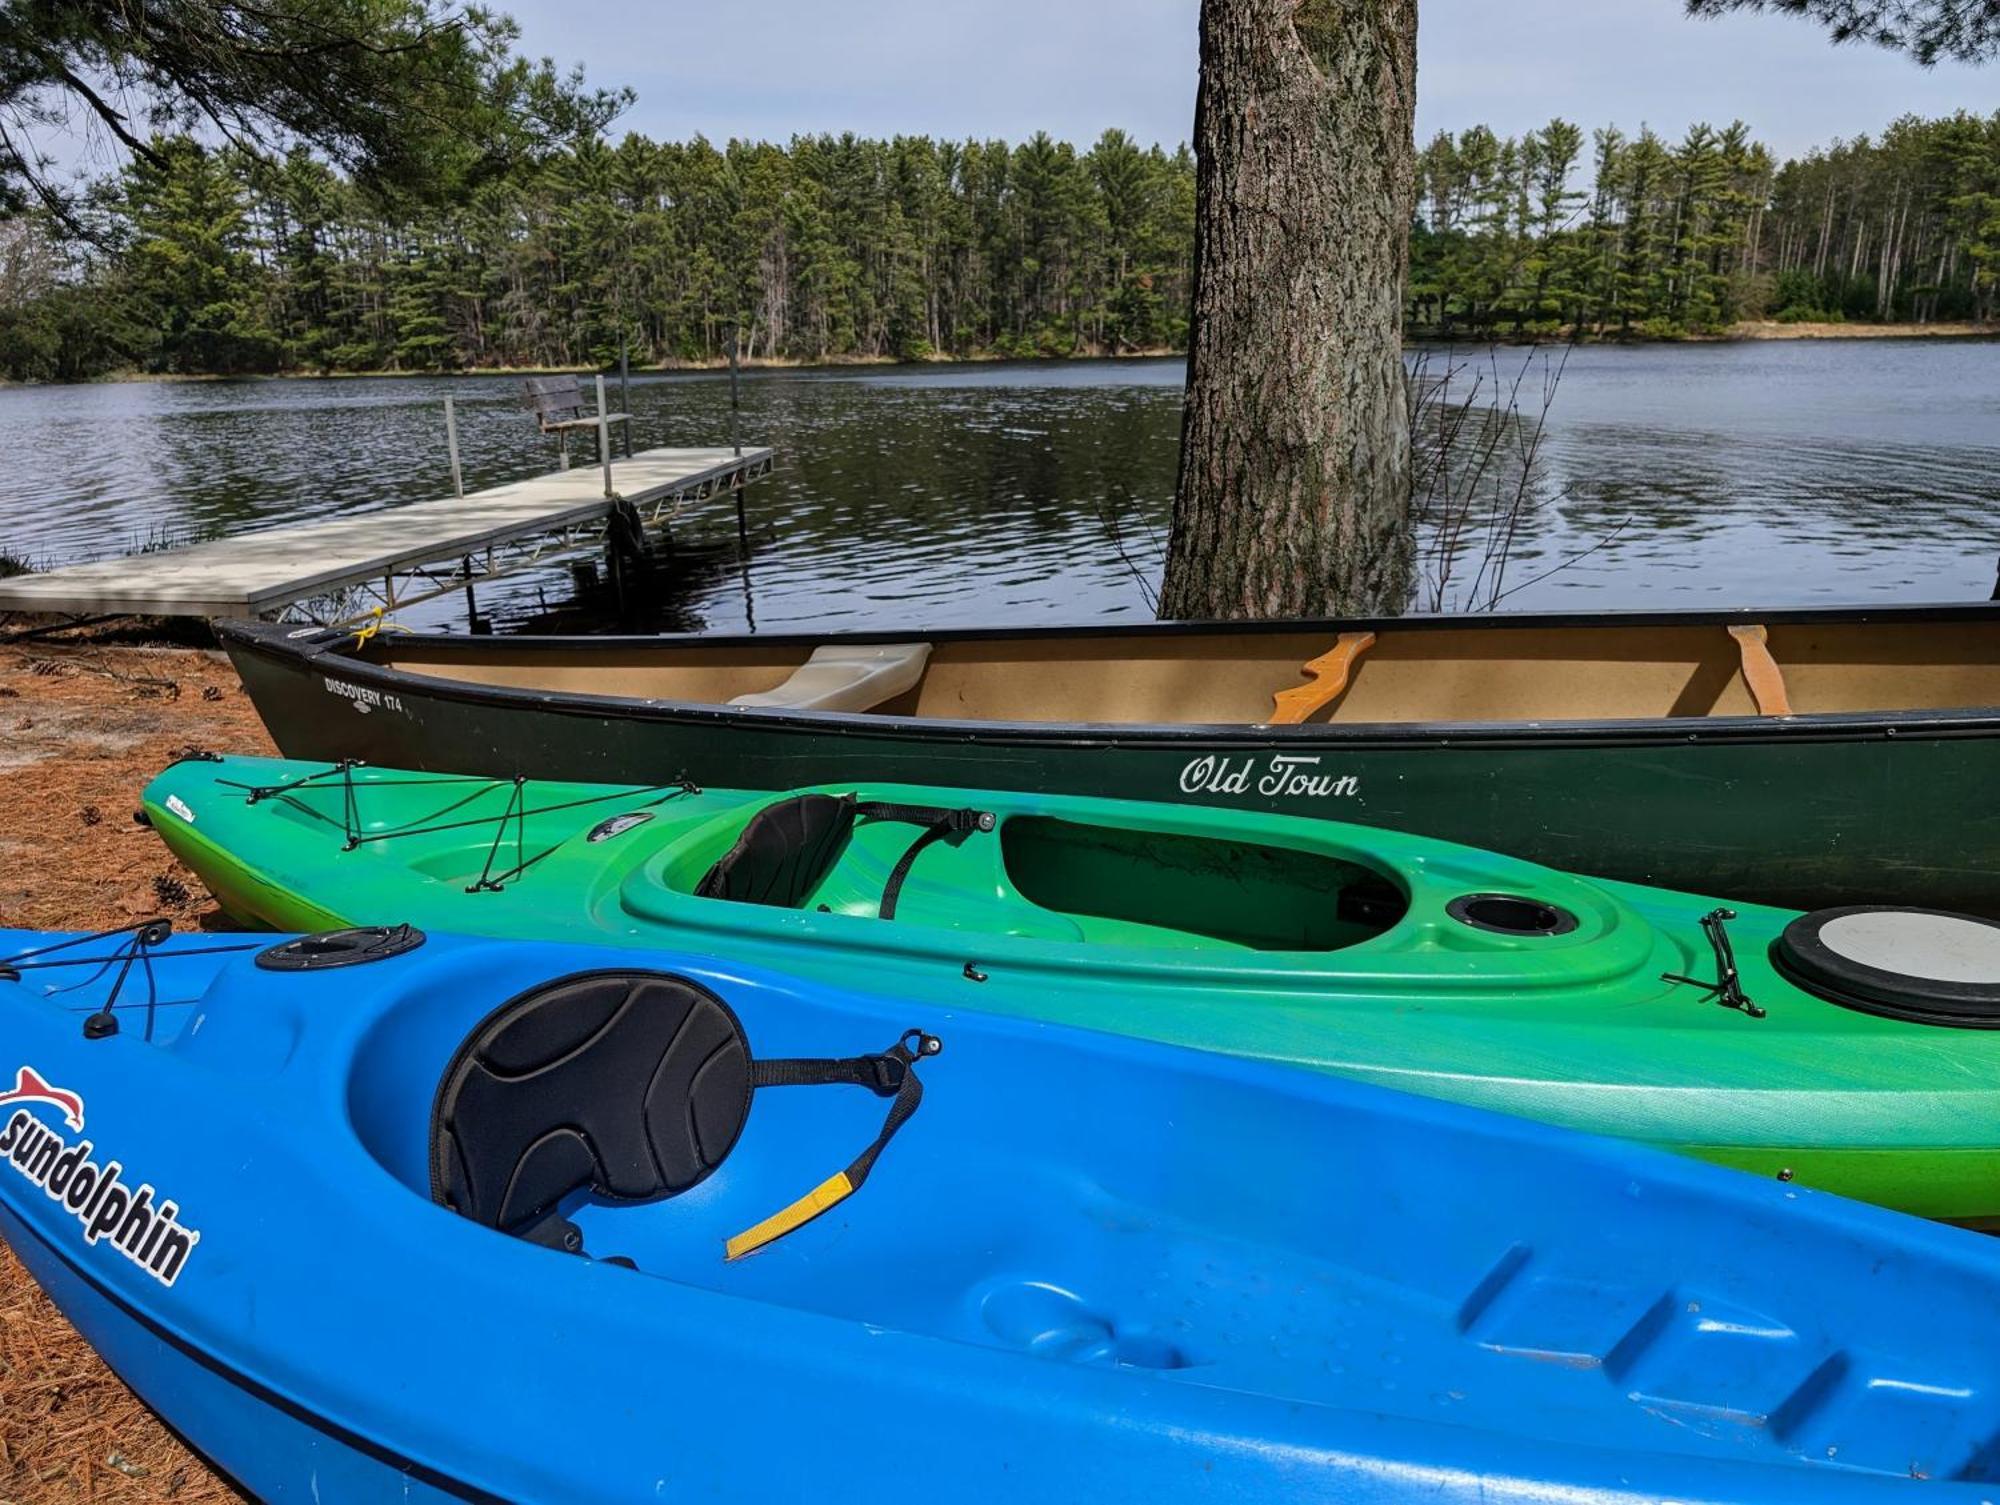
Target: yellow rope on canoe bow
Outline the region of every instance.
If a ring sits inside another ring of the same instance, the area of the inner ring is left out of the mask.
[[[370,618],[364,626],[354,629],[355,640],[353,646],[358,648],[384,630],[408,633],[413,630],[402,624],[387,620],[385,616],[386,607],[371,608]]]

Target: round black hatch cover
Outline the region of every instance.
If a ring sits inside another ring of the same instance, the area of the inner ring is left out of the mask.
[[[254,961],[259,968],[276,971],[326,970],[385,960],[411,951],[424,944],[425,934],[409,924],[393,926],[359,927],[301,936],[272,946],[259,953]]]
[[[1861,1011],[1913,1022],[1968,1028],[2000,1028],[2000,923],[1975,917],[1913,907],[1852,906],[1816,911],[1794,919],[1771,946],[1771,961],[1789,980],[1826,1000]]]

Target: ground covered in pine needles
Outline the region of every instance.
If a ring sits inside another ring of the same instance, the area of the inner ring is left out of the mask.
[[[197,882],[133,816],[140,788],[165,764],[188,749],[269,754],[271,745],[224,657],[192,648],[0,646],[0,926],[96,930],[166,914],[182,929],[212,918],[214,908]],[[64,1321],[4,1245],[0,1245],[0,1505],[165,1501],[204,1505],[240,1498],[165,1429]]]

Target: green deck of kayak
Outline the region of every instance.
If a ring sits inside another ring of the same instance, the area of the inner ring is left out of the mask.
[[[1700,897],[1580,879],[1490,853],[1362,827],[1251,813],[1080,798],[875,786],[828,786],[869,800],[989,810],[996,828],[927,846],[911,866],[894,919],[878,917],[885,885],[918,830],[907,822],[863,820],[826,878],[794,909],[697,897],[694,889],[755,813],[787,795],[492,781],[244,759],[178,763],[148,787],[145,804],[159,832],[238,920],[291,930],[408,921],[426,929],[683,949],[903,995],[1294,1062],[1590,1130],[1624,1135],[1929,1215],[1966,1219],[2000,1217],[2000,1032],[1946,1029],[1877,1018],[1818,1000],[1778,977],[1764,955],[1790,912],[1743,906],[1730,926],[1748,993],[1769,1015],[1755,1019],[1665,975],[1713,977]],[[1569,934],[1523,937],[1477,930],[1446,913],[1454,898],[1502,893],[1562,907],[1578,920]]]

